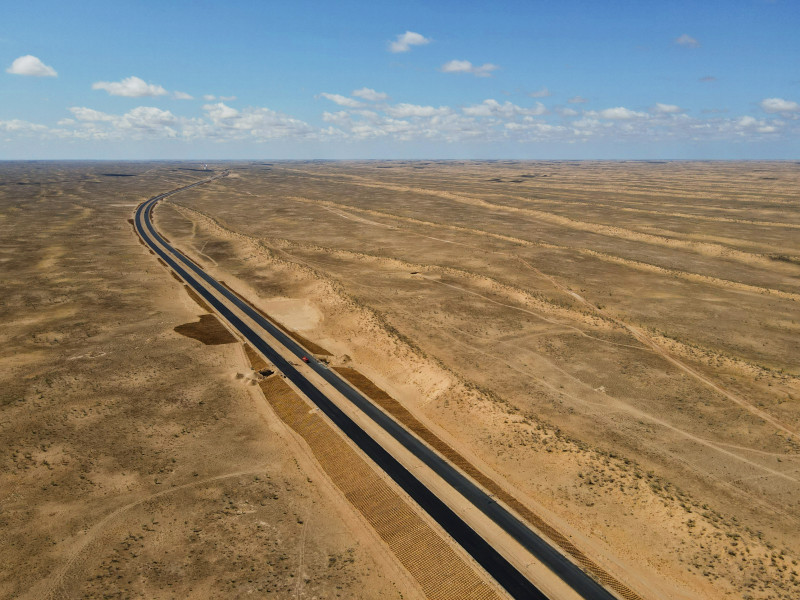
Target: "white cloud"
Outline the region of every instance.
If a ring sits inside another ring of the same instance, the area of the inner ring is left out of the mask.
[[[257,142],[275,139],[322,139],[331,135],[315,128],[304,122],[262,107],[237,110],[221,102],[203,105],[203,116],[191,118],[177,116],[169,111],[153,107],[141,106],[121,115],[109,114],[85,107],[74,107],[70,109],[76,120],[66,119],[58,124],[66,128],[46,130],[49,135],[62,138],[118,140],[161,139],[203,139],[222,142],[228,141],[251,140]]]
[[[393,117],[399,118],[418,117],[424,117],[441,116],[446,115],[452,112],[449,107],[442,107],[436,108],[432,106],[425,106],[403,103],[388,107],[384,111]]]
[[[217,139],[221,141],[250,139],[256,141],[263,141],[275,139],[299,139],[320,137],[320,132],[304,122],[264,107],[249,107],[238,111],[220,102],[203,106],[208,120],[194,119],[184,124],[182,132],[183,136],[190,139],[199,138]]]
[[[585,98],[580,96],[575,96],[568,99],[567,102],[571,104],[578,104],[587,103],[588,99]]]
[[[237,100],[237,96],[232,95],[230,96],[219,96],[218,99],[224,102]]]
[[[694,38],[685,33],[680,36],[674,40],[675,44],[691,48],[696,48],[700,46],[700,43]]]
[[[791,113],[800,111],[800,104],[794,101],[791,101],[780,98],[766,98],[760,102],[760,105],[763,110],[768,113]]]
[[[363,111],[353,111],[346,115],[339,113],[328,117],[340,128],[338,132],[339,137],[355,141],[382,138],[398,141],[420,140],[454,142],[470,138],[488,139],[489,134],[496,136],[496,132],[489,132],[490,127],[477,125],[474,120],[459,115],[447,106],[438,108],[412,105],[394,107],[391,115],[379,114],[369,110],[363,118],[356,118]],[[396,115],[409,116],[407,120]]]
[[[128,97],[150,97],[166,95],[168,93],[162,86],[154,84],[149,84],[137,77],[132,76],[124,79],[118,82],[106,82],[102,81],[92,84],[92,89],[97,90],[105,90],[110,95]]]
[[[116,118],[112,115],[111,115],[86,107],[71,107],[69,109],[77,120],[83,122],[91,122],[112,121]]]
[[[486,63],[480,66],[474,65],[469,61],[465,60],[452,60],[441,66],[441,71],[447,73],[469,73],[479,77],[490,77],[492,72],[498,69],[498,66],[490,63]]]
[[[328,111],[324,111],[322,115],[322,119],[326,122],[335,123],[340,125],[352,122],[351,113],[343,110],[332,113]]]
[[[627,120],[646,117],[646,113],[634,111],[624,107],[615,107],[602,110],[598,112],[592,111],[588,114],[606,119],[615,120]]]
[[[737,120],[737,124],[742,127],[747,127],[752,126],[757,124],[758,122],[754,117],[750,116],[743,116]]]
[[[215,121],[234,118],[239,115],[239,111],[226,105],[222,102],[214,104],[208,104],[203,106],[203,108],[211,118]]]
[[[526,141],[531,140],[531,134],[533,134],[533,139],[544,139],[548,134],[559,133],[566,131],[565,127],[558,125],[553,125],[532,120],[528,121],[527,120],[522,123],[510,122],[504,124],[504,130],[515,132],[518,134],[525,134],[518,141]]]
[[[6,121],[0,121],[0,130],[9,133],[26,133],[45,132],[49,129],[43,125],[17,119]]]
[[[192,100],[195,98],[194,97],[187,93],[179,91],[175,91],[174,93],[173,91],[173,97],[174,99],[183,100]]]
[[[202,96],[203,100],[210,102],[215,100],[217,99],[215,95],[207,94],[206,94]]]
[[[73,107],[69,109],[75,119],[62,119],[57,124],[66,129],[52,130],[53,134],[59,137],[74,137],[80,139],[128,139],[159,138],[175,138],[179,136],[181,127],[190,120],[178,117],[168,111],[154,107],[140,106],[122,115],[109,114],[86,107]]]
[[[46,65],[37,57],[30,55],[24,55],[14,60],[9,68],[5,69],[8,73],[27,76],[46,77],[57,77],[57,72],[50,66]]]
[[[537,102],[535,106],[530,108],[525,108],[515,107],[517,114],[530,115],[537,116],[547,114],[547,109],[541,102]]]
[[[513,140],[520,142],[550,140],[560,135],[568,135],[565,127],[542,122],[524,112],[539,112],[539,108],[527,109],[509,104],[490,103],[479,105],[481,116],[468,115],[446,106],[437,107],[410,105],[398,105],[377,111],[340,111],[336,113],[326,113],[324,119],[337,127],[337,136],[346,140],[385,139],[395,141],[437,141],[447,143],[456,143],[466,141],[494,142]],[[513,121],[506,120],[503,113],[513,117]],[[489,118],[480,118],[488,113]]]
[[[431,42],[431,38],[426,38],[418,33],[407,31],[404,33],[397,36],[396,40],[389,43],[389,51],[393,53],[400,53],[409,51],[412,46],[425,45]]]
[[[463,108],[463,114],[471,116],[490,116],[506,118],[511,118],[524,115],[533,116],[544,115],[547,111],[543,103],[537,102],[535,107],[531,108],[524,108],[507,101],[502,104],[493,99],[488,99],[479,104]]]
[[[665,104],[661,103],[656,103],[653,109],[655,113],[664,114],[674,114],[683,112],[683,109],[676,105]]]
[[[562,116],[569,117],[579,115],[578,111],[568,107],[560,107],[555,110]]]
[[[774,121],[768,122],[764,120],[760,120],[748,115],[739,118],[733,121],[733,125],[738,129],[750,132],[754,131],[760,133],[774,133],[778,131],[776,125],[781,123],[778,121]],[[740,132],[741,135],[744,132]]]
[[[552,95],[550,91],[547,87],[544,87],[539,90],[529,93],[528,95],[533,98],[542,98],[549,97]]]
[[[344,96],[337,94],[324,93],[320,93],[319,96],[327,99],[337,104],[338,105],[353,108],[361,107],[363,104],[357,100]]]
[[[473,64],[469,61],[452,60],[443,65],[441,69],[444,72],[470,72],[473,68]]]
[[[362,98],[368,101],[379,101],[386,100],[388,97],[387,93],[379,92],[373,89],[364,87],[353,91],[351,95]]]
[[[133,109],[121,117],[116,123],[118,127],[145,130],[149,130],[156,132],[162,129],[170,130],[172,126],[177,124],[179,120],[176,116],[169,111],[163,110],[153,107],[149,107],[141,106]],[[167,131],[168,137],[173,137],[173,134]]]

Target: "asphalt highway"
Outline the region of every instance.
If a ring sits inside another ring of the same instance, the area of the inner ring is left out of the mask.
[[[600,585],[487,493],[360,393],[282,331],[164,240],[153,227],[149,213],[158,201],[178,192],[212,181],[217,176],[150,198],[136,209],[135,228],[146,244],[280,371],[349,438],[410,496],[514,598],[543,599],[547,597],[444,503],[351,419],[287,360],[235,314],[207,288],[213,289],[298,358],[309,357],[309,367],[402,445],[565,582],[579,595],[587,600],[615,600],[616,596]]]

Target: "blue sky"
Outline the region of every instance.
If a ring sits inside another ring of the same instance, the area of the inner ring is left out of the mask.
[[[509,2],[212,2],[208,1],[48,2],[29,0],[4,11],[0,33],[0,159],[77,158],[655,158],[799,158],[800,149],[800,7],[796,0],[703,2]]]

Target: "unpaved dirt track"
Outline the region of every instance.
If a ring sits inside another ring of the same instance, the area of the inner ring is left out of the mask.
[[[222,480],[247,475],[254,475],[262,470],[240,471],[216,476],[184,484],[158,492],[120,507],[107,515],[85,532],[78,545],[60,568],[48,578],[43,590],[38,589],[31,593],[25,594],[20,598],[50,598],[58,593],[63,579],[87,548],[101,536],[112,522],[126,512],[134,508],[175,493],[183,491],[189,488],[198,487]]]

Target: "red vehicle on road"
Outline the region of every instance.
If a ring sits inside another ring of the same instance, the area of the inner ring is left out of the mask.
[[[303,362],[307,363],[309,362],[309,358],[307,356],[303,356],[302,359]]]

